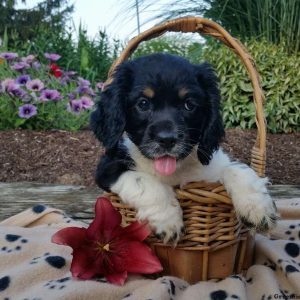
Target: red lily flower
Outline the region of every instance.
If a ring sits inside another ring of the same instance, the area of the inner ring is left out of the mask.
[[[57,78],[61,77],[63,73],[62,72],[59,66],[53,63],[51,64],[50,65],[50,73],[54,75]]]
[[[122,216],[112,205],[108,199],[104,197],[97,198],[95,209],[95,218],[88,228],[70,227],[64,228],[53,235],[52,242],[63,245],[67,245],[73,248],[73,257],[71,267],[71,272],[73,276],[83,279],[89,279],[95,276],[104,276],[109,282],[121,285],[125,282],[128,273],[145,274],[150,274],[162,271],[162,267],[158,259],[147,245],[141,242],[151,233],[149,227],[145,224],[135,222],[126,227],[121,227],[121,222]]]
[[[53,74],[56,78],[60,78],[62,76],[62,72],[59,68],[57,71],[56,69],[53,73]]]

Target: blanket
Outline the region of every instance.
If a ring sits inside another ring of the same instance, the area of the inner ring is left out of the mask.
[[[186,282],[178,278],[166,276],[155,279],[150,279],[140,276],[129,276],[128,280],[124,286],[118,286],[107,283],[103,277],[92,280],[81,280],[72,278],[70,271],[71,256],[72,248],[51,243],[51,236],[58,230],[67,226],[87,226],[68,217],[60,210],[42,205],[37,205],[29,209],[0,222],[0,299],[7,300],[29,299],[31,300],[66,299],[141,300],[178,300],[209,299],[213,300],[238,299],[300,299],[300,198],[277,200],[277,206],[282,217],[277,227],[269,237],[256,234],[256,256],[254,265],[249,268],[245,275],[234,275],[219,281],[213,280],[190,285]]]

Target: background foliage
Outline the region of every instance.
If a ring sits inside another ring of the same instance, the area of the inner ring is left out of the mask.
[[[265,103],[265,111],[268,129],[271,133],[300,131],[300,83],[299,79],[300,61],[300,54],[289,55],[283,45],[279,46],[273,45],[265,41],[258,42],[254,40],[246,42],[246,47],[254,59],[262,81],[262,86],[266,96]],[[234,127],[239,126],[243,128],[255,128],[255,114],[252,97],[253,90],[245,68],[233,52],[226,47],[221,47],[215,43],[210,43],[208,47],[203,51],[203,58],[213,64],[220,79],[222,97],[223,99],[223,115],[226,127]]]
[[[269,132],[288,132],[300,130],[299,120],[300,98],[300,59],[299,55],[300,31],[300,0],[259,0],[255,1],[245,0],[194,0],[173,0],[174,5],[161,9],[161,14],[153,17],[159,19],[180,16],[188,14],[201,15],[211,18],[220,23],[235,36],[240,36],[243,41],[256,61],[262,79],[263,87],[266,93],[266,100],[265,105]],[[15,10],[15,0],[0,0],[0,52],[18,52],[20,57],[33,53],[41,62],[45,62],[43,56],[45,52],[61,54],[59,65],[62,69],[75,71],[80,76],[90,80],[94,87],[96,82],[105,80],[107,76],[107,71],[126,43],[110,38],[103,29],[95,38],[89,37],[85,29],[81,25],[77,31],[70,24],[73,7],[68,0],[48,0],[42,1],[33,10]],[[194,63],[199,63],[204,60],[211,62],[214,66],[220,78],[221,88],[223,99],[224,119],[226,127],[255,128],[254,119],[254,107],[252,103],[252,88],[245,70],[243,66],[230,50],[214,41],[197,40],[185,34],[161,37],[142,43],[133,55],[135,57],[156,52],[167,52],[185,57]],[[141,8],[149,6],[153,0],[140,0]],[[10,75],[4,72],[0,73],[0,82]],[[135,1],[126,2],[128,6],[134,7]],[[77,128],[86,127],[87,121],[83,125]]]
[[[61,32],[65,27],[72,14],[74,7],[69,0],[46,0],[40,1],[33,9],[16,9],[17,0],[0,0],[0,37],[7,33],[7,43],[10,48],[14,40],[18,39],[21,44],[38,36],[47,32]],[[26,0],[23,0],[18,2],[26,3]]]

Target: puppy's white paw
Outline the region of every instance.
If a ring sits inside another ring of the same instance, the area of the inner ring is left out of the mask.
[[[163,240],[164,243],[172,242],[176,244],[184,232],[184,226],[182,216],[182,211],[179,204],[177,200],[173,199],[175,200],[163,210],[147,216],[147,221],[148,219],[149,224],[159,239]]]
[[[237,190],[233,191],[232,196],[233,202],[238,216],[244,225],[249,228],[256,231],[261,232],[266,232],[272,229],[276,224],[276,220],[278,219],[276,206],[274,202],[267,191],[265,186],[267,179],[257,178],[257,180],[250,185],[243,188],[239,187]]]
[[[144,221],[148,221],[155,233],[161,237],[165,243],[172,241],[177,243],[183,231],[182,211],[178,201],[176,200],[174,191],[171,186],[161,183],[156,177],[142,172],[132,171],[125,172],[111,188],[112,191],[118,194],[124,202],[136,208],[137,212],[137,219]]]

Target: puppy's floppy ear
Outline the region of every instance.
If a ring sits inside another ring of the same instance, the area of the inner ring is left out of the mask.
[[[206,119],[203,125],[202,131],[199,142],[198,147],[197,153],[199,161],[204,165],[207,165],[212,157],[212,154],[219,148],[219,144],[225,134],[223,124],[222,118],[220,110],[220,99],[221,101],[220,93],[218,85],[218,79],[211,65],[207,63],[203,63],[203,64],[196,66],[196,74],[198,82],[205,94],[205,98],[207,111]]]
[[[96,110],[91,114],[90,121],[90,126],[95,135],[103,144],[106,149],[110,149],[115,146],[122,135],[123,134],[126,122],[125,111],[125,103],[130,84],[131,72],[126,63],[124,63],[117,68],[114,74],[113,80],[101,93],[100,99],[96,105]]]

